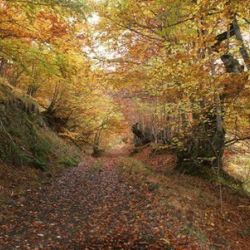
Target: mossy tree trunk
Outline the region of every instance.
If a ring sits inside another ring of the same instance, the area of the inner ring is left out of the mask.
[[[177,152],[177,169],[187,172],[192,173],[202,172],[204,168],[212,167],[222,170],[222,161],[225,145],[224,113],[224,106],[225,98],[227,98],[227,92],[220,94],[215,94],[215,98],[213,107],[205,109],[202,114],[202,118],[196,117],[199,121],[198,125],[193,130],[190,136],[185,141],[184,149]],[[220,43],[234,35],[241,43],[240,52],[248,70],[250,68],[249,57],[248,53],[244,44],[240,29],[235,16],[232,23],[230,26],[229,30],[221,34],[216,37],[217,42],[215,44],[211,49],[216,50]],[[234,58],[231,54],[227,53],[222,56],[221,59],[224,65],[226,72],[232,74],[236,74],[240,73],[244,70],[244,66],[240,64],[238,60]]]

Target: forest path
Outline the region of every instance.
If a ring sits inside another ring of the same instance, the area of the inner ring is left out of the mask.
[[[127,182],[119,172],[118,166],[121,156],[112,154],[99,159],[90,158],[75,168],[66,170],[63,175],[54,180],[51,184],[46,185],[37,190],[28,190],[24,198],[15,202],[4,209],[0,229],[0,250],[17,249],[196,249],[194,242],[189,236],[182,236],[177,238],[176,224],[178,220],[162,209],[156,201],[152,192],[147,192],[142,188]]]

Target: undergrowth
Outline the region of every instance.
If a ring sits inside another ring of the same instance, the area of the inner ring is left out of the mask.
[[[39,169],[43,171],[46,171],[53,167],[52,165],[59,165],[67,167],[76,166],[80,159],[79,158],[80,152],[72,145],[70,145],[60,138],[45,125],[41,116],[35,107],[34,101],[26,97],[17,96],[7,87],[0,84],[0,159],[8,165],[17,167],[24,166],[31,166]]]

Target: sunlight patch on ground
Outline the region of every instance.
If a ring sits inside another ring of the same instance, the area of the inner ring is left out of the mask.
[[[248,147],[250,146],[243,144],[239,144],[234,146],[234,150],[237,152],[233,154],[228,157],[225,162],[225,170],[232,176],[238,180],[242,181],[244,189],[249,193],[250,193],[250,153],[246,153],[249,151]]]

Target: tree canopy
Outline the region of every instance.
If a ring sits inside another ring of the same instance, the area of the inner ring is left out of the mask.
[[[0,7],[0,70],[2,78],[6,79],[11,86],[36,99],[51,125],[62,135],[80,145],[87,143],[99,146],[104,131],[106,142],[117,133],[128,131],[128,127],[137,122],[146,137],[158,144],[168,144],[175,148],[184,158],[191,157],[199,165],[201,158],[206,159],[221,158],[225,146],[249,137],[249,54],[249,22],[250,14],[247,1],[196,1],[192,0],[180,1],[134,1],[130,0],[108,1],[73,1],[39,0],[35,1],[1,0]],[[197,150],[205,141],[211,145],[210,149]]]

